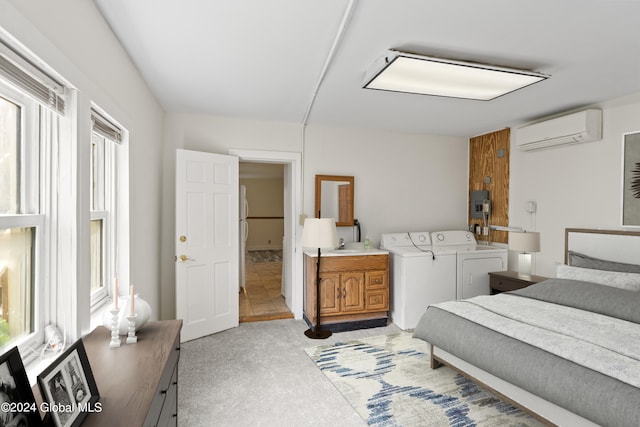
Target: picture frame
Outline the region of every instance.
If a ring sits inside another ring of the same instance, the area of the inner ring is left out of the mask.
[[[87,356],[82,339],[79,339],[66,350],[36,378],[43,400],[43,406],[55,427],[70,427],[79,426],[88,413],[100,412],[99,393]]]
[[[623,155],[622,204],[622,226],[629,227],[640,227],[640,132],[632,132],[623,135],[623,145],[622,149]]]
[[[11,425],[31,427],[43,425],[39,410],[32,391],[18,348],[14,347],[5,353],[0,357],[0,413],[5,425]]]

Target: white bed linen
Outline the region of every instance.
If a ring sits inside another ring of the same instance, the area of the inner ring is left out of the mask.
[[[511,337],[535,346],[551,353],[619,380],[636,387],[640,387],[640,325],[635,323],[573,308],[508,294],[501,294],[490,296],[479,296],[466,300],[450,301],[434,305],[439,308]]]

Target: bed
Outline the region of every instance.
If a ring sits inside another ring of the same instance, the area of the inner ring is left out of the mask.
[[[437,304],[427,308],[414,332],[415,337],[425,340],[431,347],[432,369],[444,364],[459,371],[549,425],[587,425],[640,426],[640,264],[640,232],[565,229],[565,263],[558,266],[558,276],[517,291]]]

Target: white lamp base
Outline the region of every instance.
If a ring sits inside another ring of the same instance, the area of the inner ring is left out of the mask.
[[[526,279],[531,279],[532,258],[532,254],[524,252],[518,254],[518,277]]]

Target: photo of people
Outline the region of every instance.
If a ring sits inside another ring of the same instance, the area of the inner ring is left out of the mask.
[[[81,340],[78,340],[46,370],[38,378],[38,383],[45,399],[49,406],[49,411],[47,411],[56,427],[69,427],[79,425],[86,416],[89,407],[89,403],[97,401],[98,395],[91,372]]]
[[[63,376],[62,371],[58,371],[53,378],[49,380],[48,384],[51,397],[52,397],[51,402],[61,408],[66,408],[71,406],[71,397],[69,393],[69,388]],[[71,411],[59,410],[61,411],[55,411],[60,421],[60,425],[66,425],[67,420],[71,417]]]
[[[5,362],[0,365],[0,404],[5,403],[15,403],[19,401],[15,380],[10,371],[8,362]],[[11,426],[29,426],[27,417],[23,414],[15,412],[5,411],[0,411],[0,427]]]
[[[54,418],[58,418],[60,426],[72,425],[71,421],[74,419],[81,410],[81,404],[89,399],[88,392],[88,387],[80,366],[80,361],[77,352],[72,352],[58,365],[58,369],[48,381],[49,389],[51,398],[50,402],[56,406],[54,413]]]

